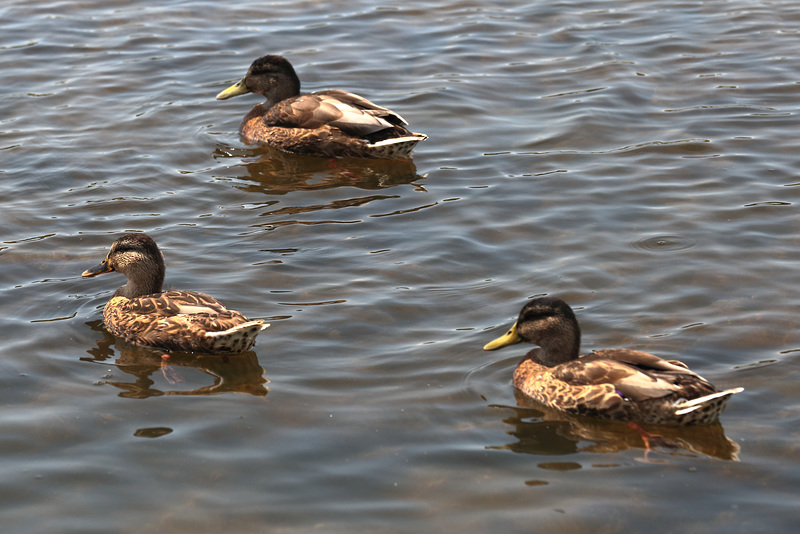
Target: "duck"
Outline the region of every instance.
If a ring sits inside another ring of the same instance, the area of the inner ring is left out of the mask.
[[[680,361],[662,359],[646,352],[629,349],[606,349],[579,356],[581,336],[580,325],[571,307],[560,298],[547,296],[532,299],[524,305],[516,321],[506,333],[485,345],[484,350],[490,351],[521,342],[538,345],[526,355],[514,371],[513,384],[522,394],[545,406],[568,413],[633,423],[675,426],[716,423],[730,396],[744,390],[740,387],[721,391]]]
[[[280,55],[266,55],[255,60],[241,80],[218,94],[215,99],[223,100],[250,92],[264,96],[267,100],[254,106],[241,122],[240,131],[243,140],[250,144],[264,144],[288,153],[332,157],[364,157],[394,159],[407,157],[416,145],[427,138],[425,134],[413,133],[406,128],[408,123],[398,114],[351,92],[340,90],[326,90],[301,94],[299,78],[290,62]]]
[[[194,352],[214,354],[234,354],[249,351],[253,346],[259,333],[269,325],[260,320],[249,320],[240,312],[228,309],[216,299],[206,294],[193,291],[162,289],[166,270],[163,255],[153,238],[145,233],[127,233],[114,241],[104,260],[98,265],[83,272],[81,277],[88,278],[117,271],[127,277],[127,283],[117,289],[103,309],[104,323],[112,334],[134,343],[167,351]]]

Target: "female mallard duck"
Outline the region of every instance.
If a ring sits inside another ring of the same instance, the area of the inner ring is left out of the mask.
[[[579,357],[580,341],[580,326],[572,310],[564,301],[557,298],[544,297],[531,300],[523,308],[516,322],[507,333],[484,346],[484,350],[493,350],[522,341],[539,345],[526,355],[514,372],[513,383],[521,392],[544,405],[570,413],[634,422],[670,425],[709,424],[716,421],[726,405],[729,396],[744,390],[739,388],[720,391],[681,362],[673,360],[667,361],[645,352],[626,349],[601,350]]]
[[[93,277],[100,274],[117,271],[128,277],[128,282],[117,290],[104,308],[103,314],[107,328],[113,334],[138,344],[176,351],[229,354],[247,351],[254,345],[258,333],[269,325],[259,320],[250,321],[241,313],[228,309],[211,296],[197,292],[176,290],[162,291],[165,269],[165,263],[161,252],[152,238],[145,233],[129,233],[114,241],[103,263],[82,273],[82,277]]]
[[[418,143],[428,137],[424,134],[413,133],[404,127],[407,123],[402,117],[388,109],[377,105],[358,95],[342,90],[327,90],[301,95],[299,79],[288,59],[275,55],[267,55],[254,61],[243,79],[217,95],[218,100],[252,92],[266,97],[266,101],[253,107],[243,120],[240,127],[242,137],[249,143],[262,143],[290,153],[335,157],[361,157],[398,158],[407,156]]]

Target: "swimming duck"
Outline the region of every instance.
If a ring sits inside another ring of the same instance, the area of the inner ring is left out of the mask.
[[[306,94],[300,94],[300,80],[289,61],[279,55],[267,55],[255,60],[243,79],[217,95],[216,100],[222,100],[251,92],[265,96],[266,101],[253,107],[240,124],[240,132],[246,142],[265,144],[289,153],[336,157],[359,157],[398,158],[408,156],[417,143],[427,138],[425,134],[413,133],[405,128],[407,122],[400,116],[387,108],[379,106],[360,96],[343,90],[327,90]]]
[[[113,334],[138,344],[174,351],[228,354],[244,352],[253,347],[258,333],[269,325],[259,320],[249,320],[239,312],[231,310],[209,295],[191,291],[174,290],[162,291],[165,272],[165,263],[161,252],[153,239],[145,233],[128,233],[116,240],[102,263],[81,273],[83,277],[93,277],[104,273],[119,272],[128,277],[128,282],[117,290],[105,306],[103,314],[107,328]]]
[[[684,363],[674,360],[665,360],[645,352],[627,349],[607,349],[580,356],[580,327],[573,311],[562,299],[542,296],[529,301],[522,309],[517,320],[507,333],[484,346],[484,350],[492,350],[523,341],[539,345],[526,355],[514,372],[513,385],[524,394],[542,404],[565,412],[626,421],[667,425],[709,424],[717,421],[730,396],[744,390],[737,388],[719,391],[705,379],[693,372]]]

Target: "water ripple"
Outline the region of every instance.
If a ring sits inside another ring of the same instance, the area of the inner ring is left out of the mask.
[[[0,340],[4,369],[0,394],[2,527],[10,532],[171,531],[324,531],[519,531],[532,524],[547,532],[647,531],[662,523],[684,531],[731,532],[750,524],[770,533],[796,531],[798,391],[797,267],[800,257],[797,206],[797,86],[800,6],[790,2],[490,2],[409,0],[393,6],[309,0],[242,2],[119,0],[89,2],[40,1],[4,3],[0,113],[0,228]],[[582,324],[584,348],[631,347],[682,360],[719,386],[747,388],[731,401],[712,440],[657,431],[675,447],[642,448],[642,434],[629,427],[559,418],[516,399],[509,379],[526,346],[486,354],[480,347],[513,320],[527,297],[559,295],[574,305]],[[221,104],[214,94],[242,76],[255,56],[276,52],[291,58],[306,90],[345,88],[394,109],[428,137],[405,162],[297,157],[241,142],[237,124],[258,98],[250,94]],[[253,352],[238,358],[183,355],[166,362],[160,353],[124,345],[103,328],[101,310],[123,279],[118,273],[87,281],[79,273],[102,259],[115,235],[144,230],[156,237],[167,262],[166,286],[207,292],[249,315],[274,321]],[[734,448],[726,434],[743,443],[738,464]]]
[[[693,240],[685,237],[674,235],[659,235],[638,239],[632,243],[632,248],[649,252],[653,252],[664,253],[685,250],[694,247],[697,243]]]

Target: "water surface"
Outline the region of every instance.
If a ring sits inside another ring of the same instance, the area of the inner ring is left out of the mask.
[[[488,532],[794,532],[796,522],[800,357],[798,263],[797,91],[800,80],[800,8],[788,2],[405,2],[402,7],[364,2],[70,2],[6,2],[0,9],[0,61],[5,81],[0,103],[0,229],[0,355],[0,506],[5,532]],[[525,348],[486,353],[480,348],[508,326],[528,296],[557,295],[574,305],[584,329],[584,350],[628,346],[683,361],[721,387],[743,386],[716,427],[666,433],[652,452],[628,426],[558,416],[516,398],[509,379]],[[256,96],[214,101],[215,94],[243,75],[252,60],[268,52],[290,58],[307,89],[348,88],[396,111],[429,137],[406,162],[296,157],[241,143],[236,128]],[[165,373],[158,354],[115,340],[102,327],[101,309],[123,277],[80,278],[80,272],[101,260],[111,242],[125,231],[147,231],[167,256],[167,286],[208,292],[235,309],[272,323],[252,352],[236,357],[176,357]]]

